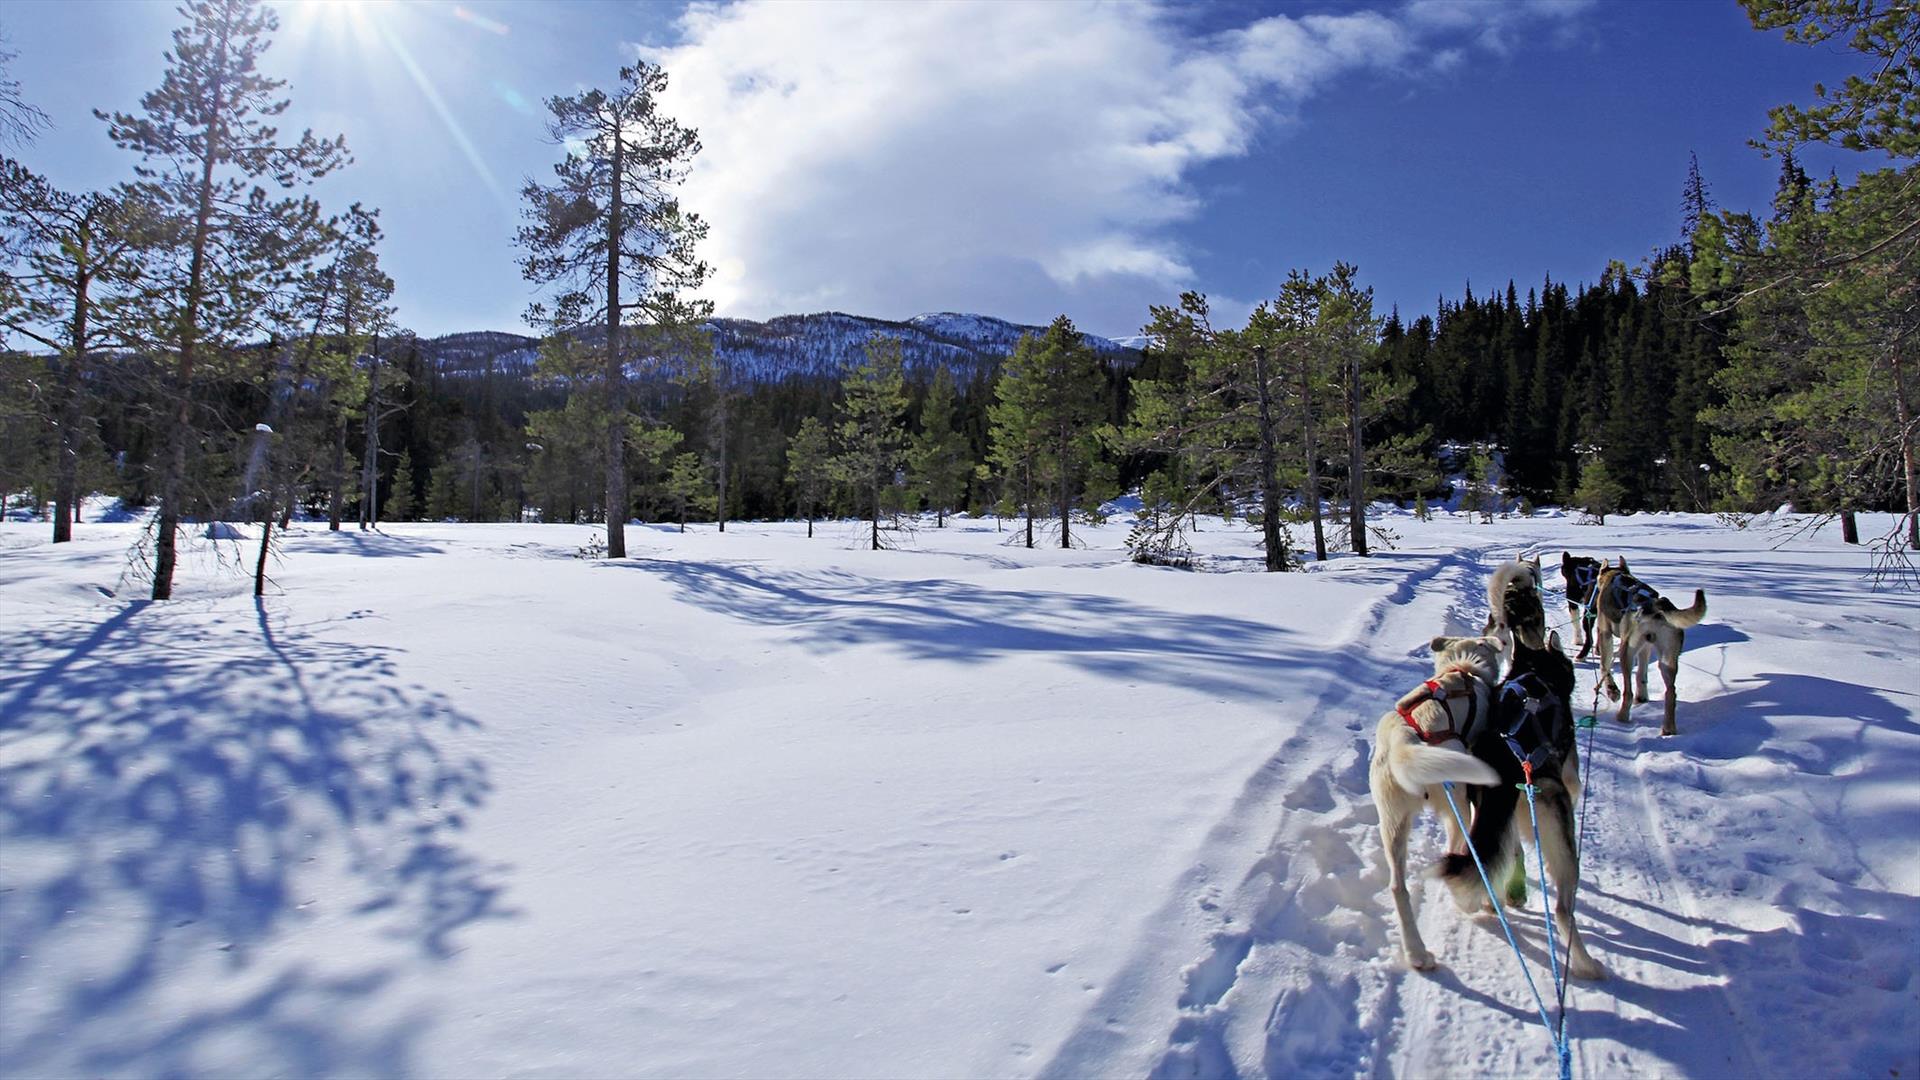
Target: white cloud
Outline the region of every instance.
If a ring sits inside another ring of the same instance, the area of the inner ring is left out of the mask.
[[[1066,310],[1088,328],[1123,334],[1194,277],[1190,257],[1169,234],[1201,207],[1187,179],[1200,164],[1244,154],[1264,123],[1291,116],[1301,102],[1353,71],[1426,69],[1441,40],[1499,48],[1516,16],[1503,4],[1450,5],[1424,0],[1399,11],[1268,17],[1233,31],[1197,38],[1169,10],[1146,3],[749,3],[690,8],[679,21],[679,44],[645,52],[669,71],[665,110],[700,131],[704,146],[682,197],[712,223],[705,255],[718,271],[709,291],[723,313],[750,317],[833,308],[895,318],[936,309],[968,309],[1036,322]]]

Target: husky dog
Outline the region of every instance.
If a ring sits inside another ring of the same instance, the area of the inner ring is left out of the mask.
[[[1558,633],[1554,631],[1540,650],[1516,640],[1508,674],[1494,695],[1491,723],[1477,728],[1469,750],[1500,774],[1500,784],[1471,788],[1466,795],[1474,810],[1468,841],[1494,883],[1503,879],[1523,841],[1531,843],[1536,834],[1553,887],[1555,924],[1567,944],[1568,974],[1577,980],[1605,979],[1606,970],[1589,955],[1572,918],[1579,863],[1574,844],[1573,804],[1581,788],[1571,701],[1575,678],[1573,662],[1563,654]],[[1485,886],[1470,854],[1451,849],[1436,870],[1462,911],[1475,912],[1490,903]],[[1533,819],[1519,808],[1522,782],[1534,784]]]
[[[1498,634],[1505,642],[1518,638],[1534,649],[1544,648],[1546,627],[1541,594],[1541,565],[1538,556],[1530,560],[1515,560],[1502,564],[1490,578],[1488,587],[1489,615],[1483,634]]]
[[[1593,603],[1594,592],[1602,566],[1601,561],[1589,557],[1574,556],[1563,550],[1561,570],[1569,620],[1574,624],[1575,644],[1580,648],[1575,660],[1585,659],[1593,647],[1596,615]]]
[[[1623,557],[1616,567],[1603,567],[1595,587],[1596,632],[1599,645],[1598,660],[1603,677],[1602,687],[1612,699],[1620,702],[1616,721],[1629,725],[1632,702],[1647,702],[1647,670],[1649,659],[1656,656],[1665,685],[1662,736],[1677,735],[1675,719],[1677,667],[1684,640],[1684,630],[1699,623],[1708,612],[1704,591],[1696,588],[1693,606],[1681,610],[1630,573]],[[1614,641],[1618,640],[1620,676],[1633,694],[1624,696],[1612,672]],[[1637,663],[1639,684],[1635,688],[1631,666]]]
[[[1406,963],[1414,969],[1431,969],[1435,963],[1419,934],[1406,886],[1408,839],[1414,819],[1423,807],[1434,804],[1448,834],[1450,851],[1465,843],[1453,814],[1439,809],[1446,801],[1437,786],[1448,780],[1471,784],[1498,784],[1499,772],[1468,752],[1468,741],[1491,715],[1493,687],[1497,684],[1501,642],[1495,637],[1464,638],[1436,637],[1429,644],[1434,656],[1434,676],[1380,717],[1369,769],[1370,787],[1377,809],[1391,889],[1400,924]]]

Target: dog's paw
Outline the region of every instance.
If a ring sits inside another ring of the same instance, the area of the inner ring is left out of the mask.
[[[1609,699],[1615,701],[1619,701],[1622,696],[1619,688],[1612,680],[1608,680],[1602,683],[1602,689]]]
[[[1662,726],[1659,734],[1664,737],[1669,737],[1678,736],[1677,728],[1673,723],[1669,723]]]
[[[1406,964],[1411,970],[1422,971],[1431,971],[1437,967],[1437,963],[1432,954],[1423,950],[1418,952],[1408,951],[1405,955]]]
[[[1568,975],[1573,979],[1585,982],[1596,982],[1605,980],[1610,976],[1602,965],[1589,957],[1569,963]]]

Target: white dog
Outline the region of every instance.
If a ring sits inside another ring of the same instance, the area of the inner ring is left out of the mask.
[[[1493,689],[1498,686],[1501,640],[1491,636],[1474,638],[1435,637],[1429,644],[1434,656],[1434,676],[1380,718],[1370,765],[1370,788],[1376,805],[1392,894],[1401,927],[1406,963],[1414,969],[1431,969],[1435,963],[1418,932],[1406,886],[1408,839],[1414,819],[1422,808],[1433,804],[1447,832],[1450,850],[1464,850],[1466,841],[1452,813],[1443,809],[1446,799],[1439,785],[1447,781],[1486,785],[1500,783],[1499,773],[1467,751],[1474,723],[1491,719]]]

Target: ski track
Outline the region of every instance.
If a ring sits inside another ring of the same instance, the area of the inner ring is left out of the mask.
[[[1556,1052],[1497,920],[1460,914],[1444,891],[1419,873],[1445,843],[1436,815],[1423,814],[1410,851],[1416,912],[1440,968],[1421,975],[1402,966],[1367,775],[1373,728],[1382,708],[1428,671],[1426,641],[1437,633],[1476,633],[1485,619],[1484,581],[1498,558],[1487,546],[1437,554],[1360,612],[1327,648],[1351,658],[1296,721],[1294,733],[1253,773],[1123,971],[1040,1075],[1054,1077],[1143,1071],[1156,1079],[1316,1076],[1554,1075]],[[1711,1032],[1728,1076],[1763,1073],[1748,1034],[1754,1021],[1734,1002],[1713,947],[1714,932],[1668,848],[1659,808],[1636,761],[1638,733],[1615,726],[1606,711],[1583,768],[1589,791],[1588,858],[1576,919],[1610,979],[1567,987],[1566,1002],[1576,1076],[1660,1075],[1698,1053],[1700,1033]],[[1551,1014],[1556,1004],[1537,882],[1524,909],[1508,911],[1517,938]],[[1152,1000],[1153,973],[1178,965],[1183,941],[1189,950],[1176,998]],[[1499,1029],[1500,1038],[1464,1040],[1456,1016]],[[1264,849],[1229,885],[1265,822],[1273,823]],[[1597,674],[1591,662],[1579,666],[1579,694],[1590,694]],[[1550,621],[1570,633],[1550,594]],[[1529,847],[1529,880],[1538,877]]]
[[[1256,769],[1160,912],[1125,967],[1039,1075],[1063,1077],[1145,1071],[1154,1078],[1323,1075],[1370,1073],[1380,1038],[1399,1015],[1397,980],[1377,971],[1391,939],[1387,908],[1376,897],[1386,887],[1367,775],[1373,728],[1385,703],[1429,671],[1427,642],[1435,633],[1477,631],[1482,615],[1467,616],[1471,595],[1484,589],[1486,548],[1438,553],[1356,614],[1325,649],[1349,658],[1308,708],[1296,711],[1294,732]],[[1176,965],[1198,936],[1201,953],[1183,966],[1179,994],[1171,1001],[1150,999],[1155,974]],[[1251,849],[1258,857],[1232,882],[1231,870]],[[1249,998],[1256,999],[1264,1024],[1254,1029]],[[1259,848],[1252,846],[1269,821],[1273,829]]]

